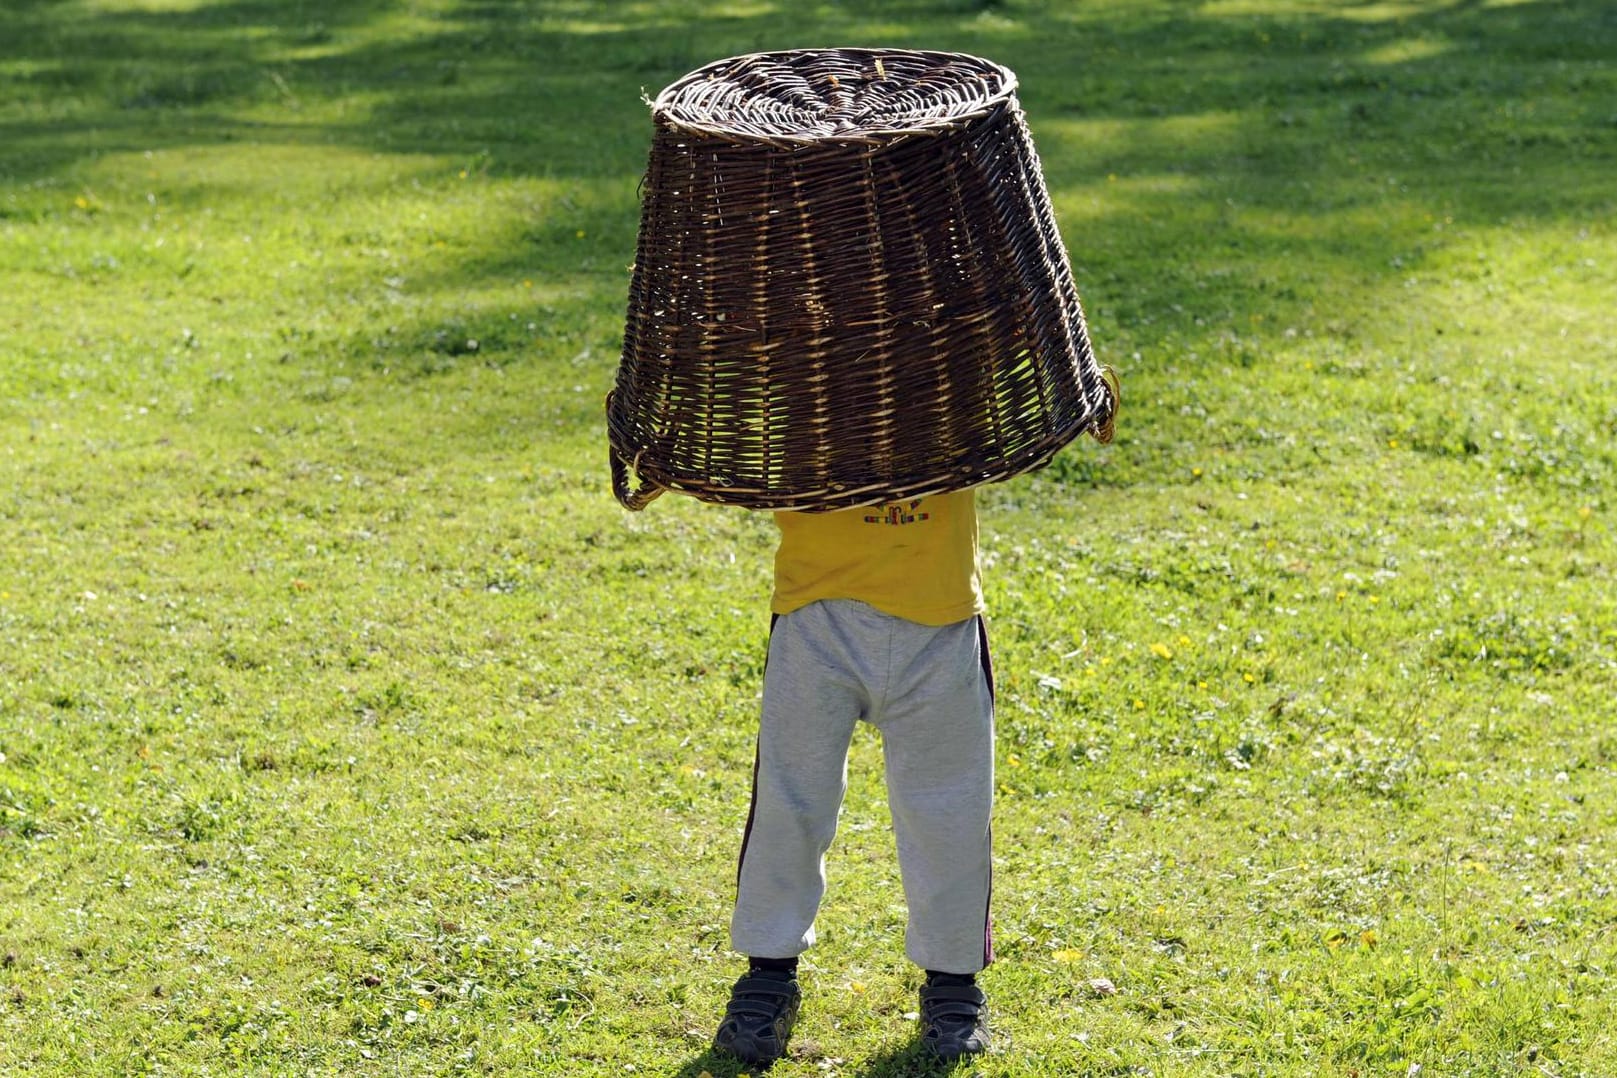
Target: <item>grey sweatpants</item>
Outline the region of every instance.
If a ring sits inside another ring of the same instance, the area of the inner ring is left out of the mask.
[[[742,849],[731,932],[734,949],[750,956],[780,958],[798,955],[815,941],[814,922],[826,888],[825,862],[846,788],[848,751],[857,721],[870,722],[882,735],[887,790],[908,912],[906,955],[923,968],[955,973],[977,972],[992,960],[988,909],[991,889],[990,818],[993,790],[993,696],[984,625],[979,617],[941,627],[913,623],[852,600],[819,601],[777,619],[772,631],[765,676],[752,808]]]

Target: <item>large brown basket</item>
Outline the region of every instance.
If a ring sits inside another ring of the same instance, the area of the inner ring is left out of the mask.
[[[651,103],[654,127],[620,368],[607,407],[614,492],[625,506],[638,510],[665,489],[748,508],[822,510],[918,497],[1000,480],[1043,466],[1065,444],[1086,431],[1108,440],[1116,399],[1092,353],[1082,309],[1009,69],[972,56],[903,50],[833,49],[746,55],[709,64],[672,84]]]

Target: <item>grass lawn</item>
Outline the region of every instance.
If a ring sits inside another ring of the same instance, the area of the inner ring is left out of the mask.
[[[757,49],[855,44],[971,50],[1015,68],[1099,352],[1124,378],[1117,442],[1073,445],[1047,469],[980,494],[999,696],[994,1052],[964,1074],[1073,1076],[1611,1076],[1617,1061],[1617,11],[1604,0],[802,0],[9,0],[0,11],[0,1073],[7,1075],[737,1075],[705,1049],[737,966],[725,930],[749,782],[774,533],[769,518],[671,496],[629,515],[609,495],[602,400],[615,371],[650,121],[641,98],[709,59]],[[861,736],[794,1052],[776,1076],[928,1074],[913,1042],[914,991],[874,736]]]

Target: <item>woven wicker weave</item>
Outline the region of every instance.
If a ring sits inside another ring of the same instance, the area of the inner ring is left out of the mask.
[[[1117,398],[1092,354],[1084,318],[1010,70],[973,56],[915,51],[837,49],[755,54],[709,64],[672,84],[652,103],[654,127],[621,363],[607,409],[615,494],[636,510],[666,489],[748,508],[823,510],[918,497],[1001,480],[1045,465],[1060,447],[1086,431],[1108,440]]]

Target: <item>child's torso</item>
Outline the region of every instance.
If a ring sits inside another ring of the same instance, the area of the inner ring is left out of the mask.
[[[775,590],[771,610],[783,615],[817,600],[838,598],[861,600],[887,613],[926,624],[947,625],[980,614],[983,608],[973,490],[965,490],[916,500],[824,513],[776,512],[782,539],[775,560]]]

